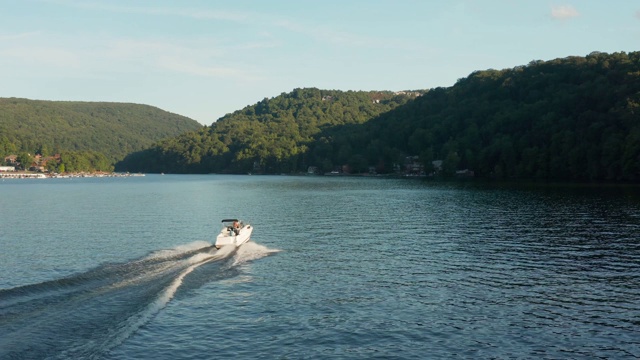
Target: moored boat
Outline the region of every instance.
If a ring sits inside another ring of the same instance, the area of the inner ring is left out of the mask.
[[[231,245],[237,247],[250,240],[253,228],[250,224],[245,224],[241,221],[237,219],[223,219],[222,222],[223,226],[216,239],[215,246],[218,249],[224,246]]]

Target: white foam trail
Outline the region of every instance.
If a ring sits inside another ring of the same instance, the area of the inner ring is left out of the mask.
[[[185,276],[201,265],[208,261],[201,261],[191,265],[181,272],[177,278],[150,304],[141,312],[133,315],[126,320],[120,328],[120,331],[116,331],[112,336],[108,336],[97,349],[97,353],[101,353],[122,343],[163,308],[164,308],[173,297],[181,284]],[[62,353],[63,356],[73,357],[74,354],[83,353],[83,351],[94,349],[95,341],[91,341],[82,345],[69,349]]]
[[[165,307],[174,296],[178,289],[182,284],[184,278],[196,268],[204,264],[214,260],[218,260],[226,257],[234,251],[233,246],[226,250],[224,247],[213,254],[201,253],[173,265],[176,266],[187,263],[189,266],[183,270],[159,296],[141,312],[131,316],[125,322],[121,332],[116,334],[114,338],[108,339],[102,344],[102,349],[109,349],[122,343],[129,337],[139,328],[145,324],[156,314]]]
[[[233,246],[225,246],[213,253],[202,253],[196,254],[187,259],[177,261],[162,267],[157,271],[161,272],[167,270],[167,267],[187,266],[156,298],[153,302],[140,312],[133,315],[126,319],[118,329],[114,329],[111,336],[107,336],[96,349],[94,341],[66,350],[63,354],[71,356],[84,350],[94,350],[98,354],[121,344],[167,305],[175,295],[182,283],[184,278],[196,268],[211,261],[223,259],[235,253],[235,260],[233,266],[264,257],[279,250],[269,249],[265,246],[249,242],[237,249]],[[171,250],[161,251],[151,255],[158,257],[164,256],[168,257],[211,245],[205,242],[195,242]],[[140,275],[149,277],[150,273]],[[126,281],[116,285],[123,286]],[[169,253],[173,255],[165,255]]]
[[[106,288],[108,290],[120,288],[147,281],[151,278],[158,276],[164,273],[177,265],[174,263],[165,263],[167,264],[158,265],[153,268],[155,269],[145,269],[144,271],[137,275],[128,279],[125,279],[115,283]]]
[[[179,255],[188,252],[211,246],[210,242],[199,240],[191,243],[177,246],[172,249],[167,249],[161,250],[154,252],[142,260],[159,259],[166,258]]]
[[[278,249],[270,249],[266,246],[255,243],[256,242],[249,241],[238,248],[233,265],[234,266],[242,264],[247,262],[265,257],[273,253],[282,251]]]
[[[227,246],[222,246],[218,251],[217,249],[216,255],[219,255],[220,258],[224,258],[228,256],[234,252],[235,250],[235,246],[229,245]]]
[[[234,249],[233,247],[224,247],[212,254],[210,253],[199,253],[194,255],[187,259],[172,261],[165,264],[155,264],[153,269],[147,268],[142,272],[140,274],[129,279],[125,279],[109,286],[108,289],[119,288],[146,281],[153,277],[158,276],[170,270],[189,265],[199,264],[203,262],[207,262],[224,258],[230,255]],[[188,249],[187,252],[193,247],[183,246],[182,249]],[[197,250],[202,247],[196,247]]]
[[[146,306],[145,310],[133,315],[124,321],[122,325],[102,342],[98,348],[98,354],[117,346],[123,342],[167,305],[175,295],[177,291],[182,284],[184,278],[196,268],[208,262],[225,258],[234,252],[236,248],[231,247],[224,247],[214,253],[198,253],[186,259],[176,261],[165,264],[151,272],[147,272],[137,277],[114,284],[110,287],[121,287],[144,279],[148,280],[149,276],[154,276],[173,268],[187,266],[171,283],[168,287],[163,290],[153,302]],[[209,246],[211,244],[204,242],[195,242],[184,246],[180,246],[170,250],[156,252],[150,256],[155,258],[167,257]],[[70,355],[87,350],[94,349],[95,342],[92,341],[65,351],[64,354]]]

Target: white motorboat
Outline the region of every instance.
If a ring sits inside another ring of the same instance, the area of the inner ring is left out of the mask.
[[[253,228],[250,224],[245,224],[241,221],[237,219],[223,219],[222,222],[223,226],[220,232],[217,236],[215,244],[215,248],[219,249],[223,246],[231,245],[238,247],[248,241],[249,241]]]

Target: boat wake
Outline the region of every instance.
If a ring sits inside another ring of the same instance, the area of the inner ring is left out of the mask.
[[[89,271],[64,278],[0,291],[0,358],[47,358],[54,359],[77,358],[99,358],[109,350],[120,344],[154,316],[180,291],[193,289],[211,281],[218,281],[239,275],[238,266],[271,254],[276,251],[250,241],[239,248],[227,247],[216,250],[210,243],[199,241],[168,250],[157,251],[145,257],[124,263],[104,264]],[[195,269],[201,270],[195,281],[186,281]]]

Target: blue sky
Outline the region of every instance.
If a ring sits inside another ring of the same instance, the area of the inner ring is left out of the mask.
[[[208,125],[227,113],[301,87],[344,90],[409,90],[451,86],[459,79],[476,70],[509,68],[538,60],[547,60],[575,55],[584,56],[592,52],[640,51],[640,0],[596,0],[550,1],[524,0],[308,0],[184,0],[180,1],[106,0],[0,0],[0,96],[48,100],[128,102],[146,104],[186,116]]]

